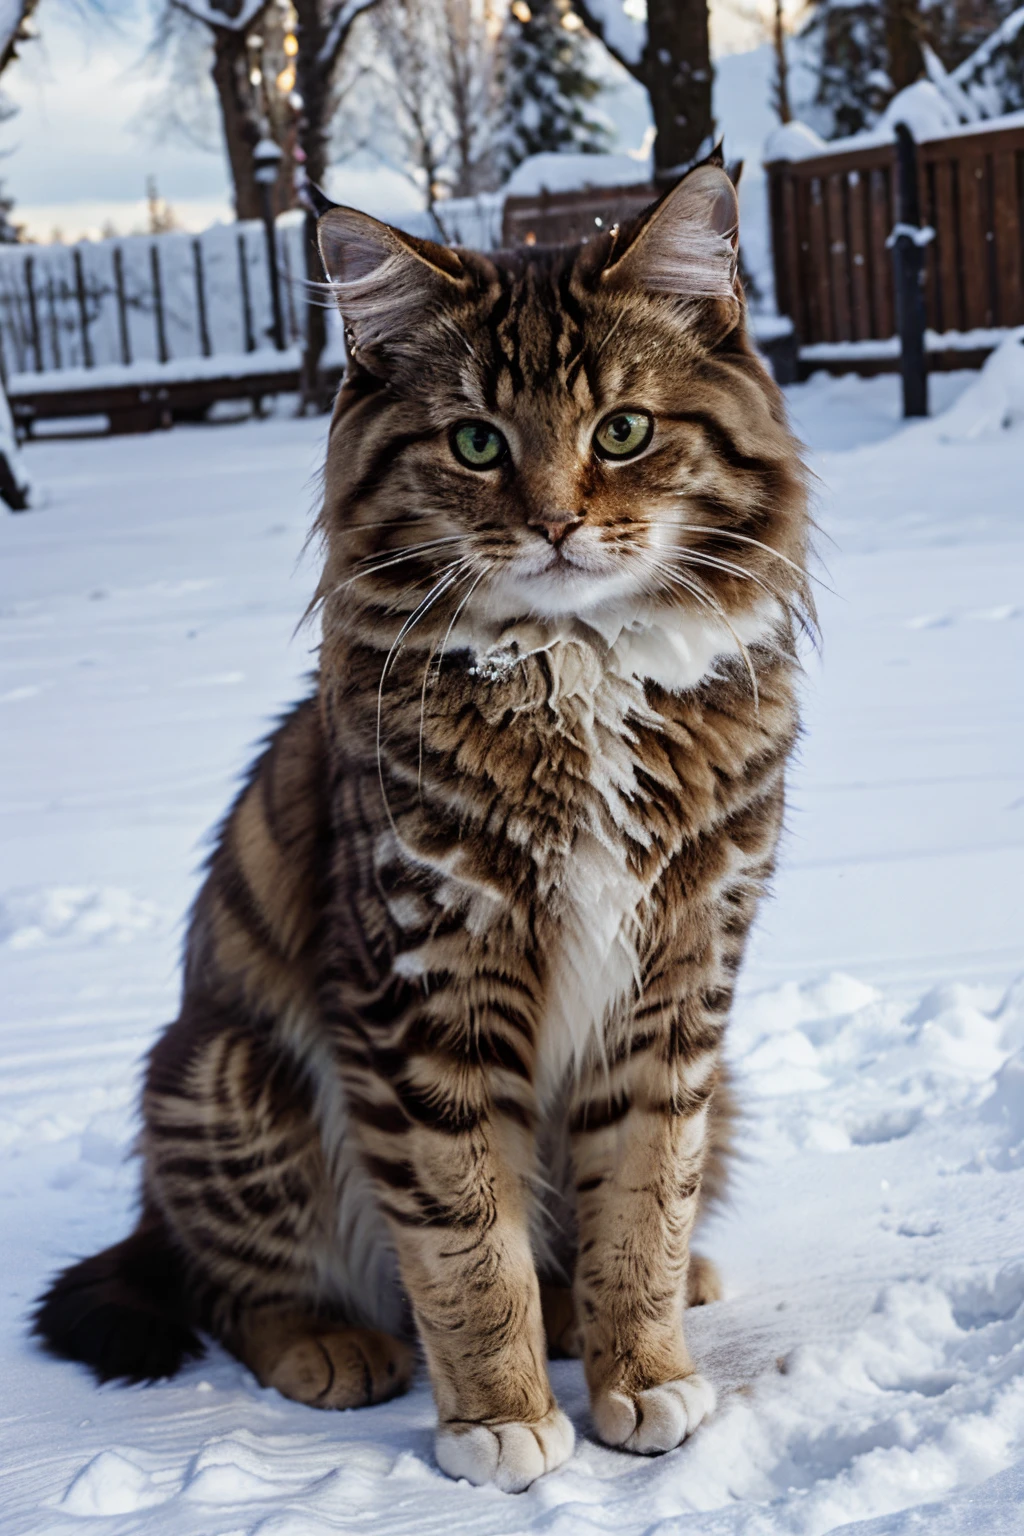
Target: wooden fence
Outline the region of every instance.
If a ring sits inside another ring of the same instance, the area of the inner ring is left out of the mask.
[[[778,312],[791,318],[799,347],[888,340],[896,332],[891,251],[887,243],[896,220],[896,153],[894,144],[852,147],[797,161],[776,161],[767,165]],[[963,333],[1024,324],[1024,126],[963,131],[944,138],[921,140],[917,147],[921,217],[934,234],[926,246],[925,290],[928,327],[936,333]]]
[[[542,191],[533,196],[510,196],[505,200],[502,227],[502,243],[507,248],[523,245],[552,245],[576,243],[613,224],[633,217],[649,206],[660,195],[651,184],[637,184],[625,186],[592,187],[579,190],[555,192]]]
[[[118,419],[112,424],[129,429],[168,423],[174,414],[199,414],[215,399],[253,397],[297,385],[306,318],[303,225],[301,219],[282,219],[276,232],[285,349],[275,347],[265,228],[257,221],[215,226],[197,235],[175,232],[154,236],[118,237],[73,245],[0,245],[0,374],[16,415],[26,427],[38,417],[102,413]]]

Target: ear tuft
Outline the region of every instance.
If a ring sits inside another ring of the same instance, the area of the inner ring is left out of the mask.
[[[604,273],[603,281],[613,285],[627,284],[683,298],[734,298],[739,217],[736,189],[723,167],[705,162],[688,173],[652,210],[625,250]]]
[[[351,349],[367,365],[371,356],[401,346],[403,332],[415,324],[427,306],[452,298],[464,271],[461,260],[451,249],[403,233],[358,210],[342,206],[332,208],[321,216],[317,229],[321,258],[345,321]]]

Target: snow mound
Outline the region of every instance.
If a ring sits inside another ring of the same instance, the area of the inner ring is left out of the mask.
[[[130,1514],[165,1501],[168,1495],[157,1487],[148,1473],[128,1458],[113,1450],[106,1450],[93,1457],[76,1475],[60,1503],[60,1508],[68,1514],[90,1517]]]
[[[649,181],[651,172],[650,160],[648,155],[565,153],[545,152],[528,157],[514,171],[503,189],[507,195],[519,196],[595,187],[636,185]]]
[[[909,85],[894,96],[872,132],[874,136],[883,139],[894,138],[897,125],[906,124],[916,140],[942,137],[960,127],[960,118],[949,101],[932,81],[921,79]]]
[[[770,132],[764,143],[763,158],[766,163],[785,160],[796,161],[828,152],[828,144],[811,128],[802,122],[795,120],[776,127]]]
[[[759,1100],[762,1132],[777,1154],[810,1148],[835,1152],[901,1140],[950,1111],[972,1110],[990,1095],[985,1124],[998,1124],[1000,1132],[982,1155],[994,1166],[1005,1166],[1010,1134],[1024,1140],[1024,1057],[1018,1043],[1024,1028],[1024,986],[1019,982],[993,1001],[990,989],[950,982],[932,989],[914,1004],[896,1002],[854,978],[837,973],[819,982],[786,985],[739,999],[728,1042],[743,1093]]]
[[[981,1107],[979,1117],[998,1126],[1002,1145],[997,1151],[989,1153],[989,1162],[1004,1169],[1024,1166],[1024,1051],[1020,1051],[1006,1061],[996,1078],[994,1091]]]
[[[130,892],[114,887],[82,887],[61,886],[10,892],[0,899],[0,945],[14,950],[31,948],[51,942],[74,943],[123,943],[159,928],[161,921],[161,912],[153,902],[133,896]]]
[[[1009,333],[986,361],[977,378],[942,417],[938,427],[941,440],[950,442],[980,438],[1024,422],[1024,327],[1019,327]]]

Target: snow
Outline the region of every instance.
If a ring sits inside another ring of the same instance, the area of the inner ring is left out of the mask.
[[[766,163],[777,161],[796,161],[817,156],[826,153],[828,149],[826,142],[806,124],[795,120],[785,124],[780,124],[770,132],[764,143],[763,158]]]
[[[857,134],[828,141],[823,151],[830,156],[894,141],[896,122],[907,121],[918,142],[990,133],[1024,127],[1024,109],[978,122],[956,122],[953,109],[931,82],[920,80],[893,98],[882,117],[874,127]]]
[[[108,388],[154,386],[178,382],[196,382],[209,379],[235,379],[279,373],[295,373],[301,364],[301,347],[293,346],[280,350],[263,347],[252,352],[224,353],[208,357],[195,356],[169,359],[165,364],[147,358],[129,364],[107,363],[92,368],[69,367],[40,374],[29,372],[11,374],[7,391],[12,398],[43,393]]]
[[[1000,431],[1024,419],[1024,326],[1010,332],[986,361],[977,380],[964,393],[944,420],[943,428],[945,439],[974,438]]]
[[[900,340],[898,336],[853,341],[829,342],[809,344],[800,348],[802,360],[828,363],[886,358],[898,358],[900,354]],[[937,332],[928,327],[925,333],[925,345],[928,352],[953,351],[969,352],[1000,347],[1008,337],[1017,334],[1002,327],[981,327],[960,331]],[[918,236],[931,234],[927,229],[916,231]]]
[[[237,15],[227,16],[220,7],[208,5],[202,0],[175,0],[173,1],[197,20],[212,28],[236,31],[243,31],[250,27],[264,7],[264,0],[244,0],[238,8]]]
[[[904,88],[892,98],[872,132],[873,139],[880,140],[894,138],[896,127],[905,123],[917,141],[943,137],[960,126],[960,117],[952,105],[931,80],[921,79]]]
[[[628,64],[635,65],[639,63],[647,42],[647,11],[646,0],[587,0],[586,10],[596,23],[603,38],[610,50]]]
[[[997,119],[1010,103],[1020,101],[1019,81],[1013,79],[1017,72],[1012,57],[1012,49],[1024,25],[1024,5],[1008,15],[983,43],[949,75],[950,86],[972,110],[964,113],[965,120],[978,115]]]
[[[921,51],[927,77],[950,107],[957,123],[975,123],[981,120],[982,115],[978,106],[953,76],[949,74],[933,49],[926,43],[922,43]]]
[[[19,492],[21,501],[31,503],[33,496],[33,487],[18,444],[8,396],[2,384],[0,384],[0,459],[5,459],[14,485],[13,491],[9,491],[13,499],[18,498]]]
[[[132,383],[245,372],[249,347],[265,352],[271,344],[272,310],[265,231],[260,221],[244,221],[231,226],[216,223],[195,237],[176,230],[159,236],[125,236],[71,246],[8,245],[0,247],[0,285],[5,301],[0,319],[4,356],[13,390],[26,374],[29,388],[63,388],[67,384]],[[303,217],[290,212],[277,222],[279,271],[286,341],[300,346],[304,323],[305,241]],[[30,279],[35,297],[37,325],[33,327],[27,296]],[[88,321],[83,335],[83,298]],[[159,324],[155,272],[159,279]],[[52,371],[54,381],[42,383]]]
[[[544,152],[529,157],[516,168],[503,188],[505,194],[515,196],[536,195],[544,191],[555,192],[590,187],[633,185],[650,181],[651,164],[649,155],[569,153]]]
[[[0,54],[4,53],[9,46],[22,21],[24,6],[21,0],[0,0]]]
[[[817,476],[823,650],[807,658],[806,734],[795,762],[781,866],[745,971],[729,1042],[746,1109],[734,1201],[701,1240],[725,1273],[727,1299],[690,1316],[693,1353],[720,1393],[717,1414],[679,1451],[654,1460],[613,1453],[592,1440],[579,1364],[555,1362],[552,1382],[580,1437],[573,1461],[517,1498],[448,1482],[432,1461],[433,1409],[424,1379],[395,1404],[333,1417],[283,1401],[216,1349],[174,1381],[140,1389],[96,1388],[83,1370],[42,1356],[25,1335],[26,1310],[52,1268],[124,1235],[135,1192],[133,1103],[143,1054],[176,1005],[178,947],[204,835],[220,815],[257,738],[303,684],[314,636],[296,627],[316,577],[304,547],[327,424],[279,413],[268,420],[117,439],[30,442],[24,457],[49,498],[45,511],[0,518],[0,1182],[5,1258],[0,1324],[5,1411],[0,1424],[0,1525],[7,1536],[333,1536],[337,1533],[484,1536],[819,1536],[1002,1535],[1020,1531],[1024,1484],[1024,979],[1019,893],[1024,885],[1024,719],[1019,684],[1024,641],[1024,421],[972,435],[949,430],[1003,366],[932,378],[935,419],[901,424],[898,379],[816,378],[787,392]]]

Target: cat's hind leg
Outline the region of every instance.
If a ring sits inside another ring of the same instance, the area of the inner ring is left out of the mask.
[[[261,1310],[244,1316],[238,1326],[236,1352],[263,1386],[273,1387],[284,1396],[307,1405],[327,1409],[344,1409],[380,1403],[407,1391],[416,1362],[411,1345],[390,1334],[366,1328],[346,1326],[310,1316]]]
[[[183,1259],[192,1317],[251,1369],[260,1382],[299,1402],[326,1408],[347,1408],[379,1402],[407,1389],[415,1363],[412,1348],[393,1334],[404,1320],[400,1291],[392,1295],[373,1253],[374,1214],[369,1183],[345,1162],[345,1124],[337,1125],[335,1156],[329,1160],[314,1107],[315,1079],[275,1028],[239,1009],[217,1008],[207,999],[188,999],[182,1016],[153,1051],[145,1092],[143,1146],[147,1195]],[[349,1196],[341,1199],[339,1169]]]
[[[542,1283],[540,1289],[542,1314],[549,1358],[578,1358],[582,1353],[582,1345],[572,1290],[568,1285],[547,1285]]]
[[[721,1277],[717,1267],[711,1260],[697,1253],[691,1253],[687,1278],[687,1306],[691,1308],[709,1304],[720,1300],[723,1295],[723,1287]]]

